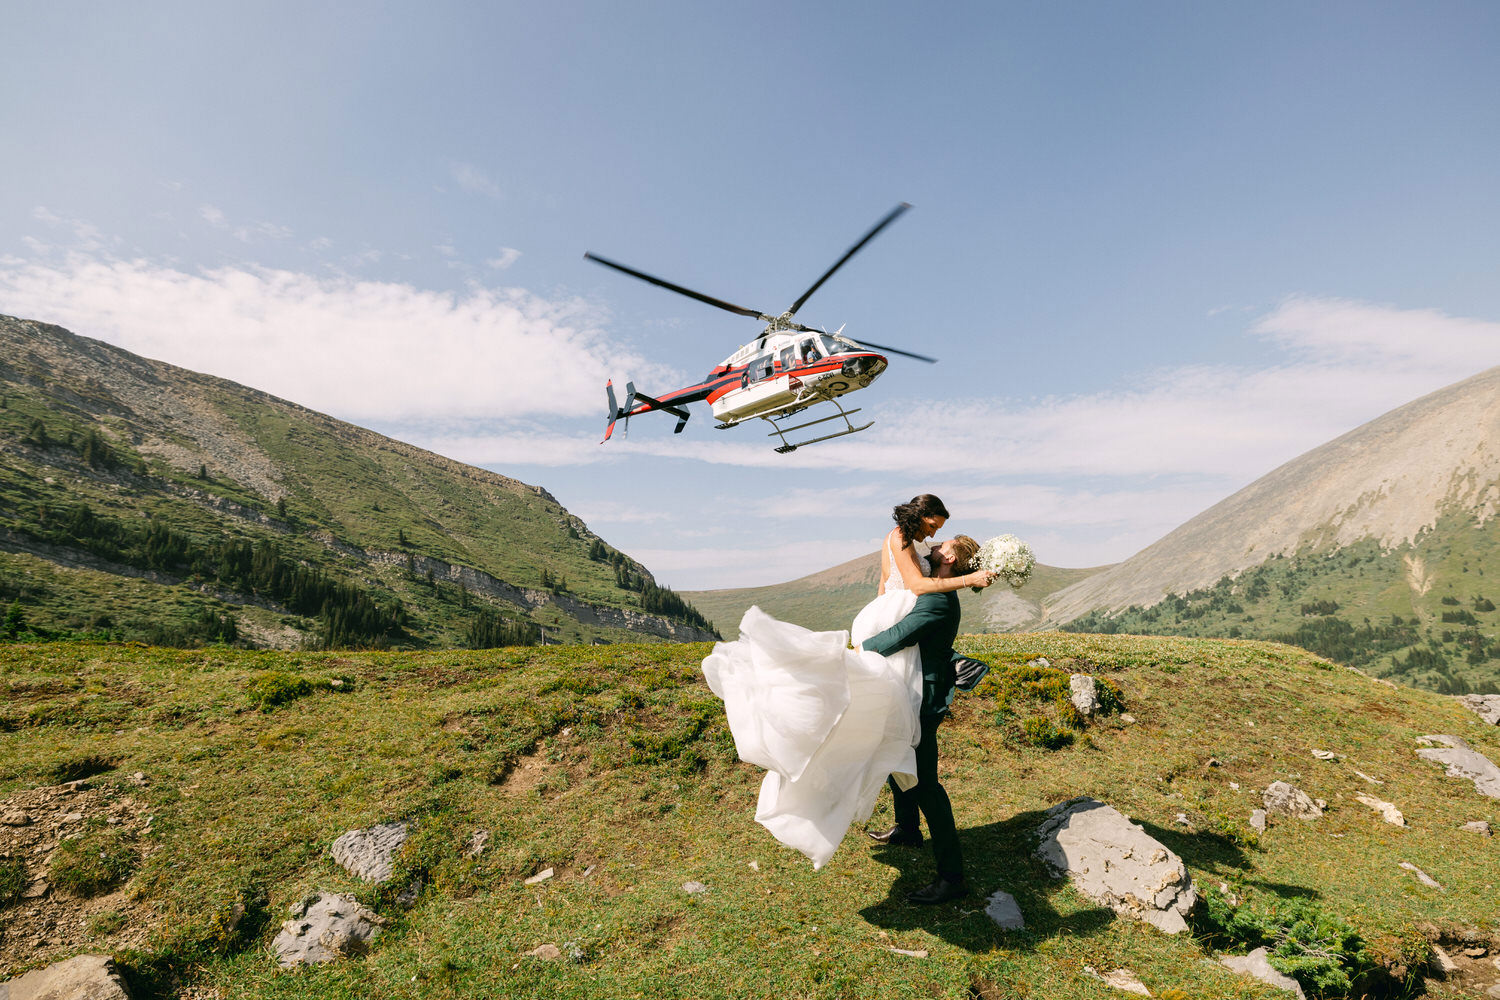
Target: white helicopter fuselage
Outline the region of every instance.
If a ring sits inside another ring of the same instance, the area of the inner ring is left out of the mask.
[[[756,417],[790,413],[868,386],[885,370],[888,361],[881,355],[827,334],[775,334],[742,348],[721,364],[720,370],[743,372],[740,379],[707,396],[715,418],[724,428]]]

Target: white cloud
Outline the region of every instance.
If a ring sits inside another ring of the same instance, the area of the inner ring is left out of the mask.
[[[455,162],[450,169],[450,174],[461,189],[467,192],[498,200],[503,196],[498,184],[475,165],[464,162]]]
[[[485,261],[486,266],[498,270],[505,270],[515,263],[523,254],[519,249],[504,247],[497,256]]]
[[[177,365],[226,377],[349,419],[364,421],[415,419],[514,420],[528,415],[581,416],[603,410],[601,390],[609,365],[622,362],[648,369],[645,362],[606,340],[596,312],[581,301],[552,301],[520,291],[472,288],[461,294],[422,290],[403,284],[313,276],[284,270],[231,266],[193,272],[144,260],[75,253],[55,263],[0,259],[0,310],[44,320]]]
[[[199,207],[199,216],[210,225],[216,228],[227,228],[227,218],[224,212],[218,207],[209,204],[205,204]]]

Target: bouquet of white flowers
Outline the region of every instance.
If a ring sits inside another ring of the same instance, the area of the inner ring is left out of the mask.
[[[1030,546],[1013,535],[1006,534],[988,540],[981,546],[977,559],[979,569],[995,573],[1015,588],[1021,587],[1029,578],[1035,563],[1035,558]]]

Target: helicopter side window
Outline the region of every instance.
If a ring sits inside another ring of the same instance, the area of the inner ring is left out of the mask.
[[[756,382],[771,376],[773,359],[770,355],[753,360],[750,366],[750,382]]]
[[[780,368],[784,370],[790,369],[795,364],[796,356],[796,350],[792,347],[787,347],[780,352],[779,360]]]

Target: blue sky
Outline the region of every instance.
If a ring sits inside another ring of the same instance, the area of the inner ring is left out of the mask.
[[[291,4],[22,5],[8,12],[0,123],[11,143],[0,163],[0,311],[58,323],[144,354],[241,382],[547,488],[596,530],[680,589],[776,583],[876,549],[893,504],[928,490],[948,500],[957,531],[1025,536],[1045,563],[1074,566],[1118,561],[1282,462],[1395,406],[1500,362],[1499,8],[1492,4],[853,4]],[[915,205],[812,298],[798,318],[939,356],[938,366],[897,361],[858,401],[877,422],[868,433],[777,457],[756,426],[717,432],[703,403],[680,437],[667,419],[633,421],[629,438],[600,446],[606,377],[659,391],[696,378],[756,333],[758,325],[584,262],[589,249],[743,305],[779,312],[873,222],[901,200]]]

